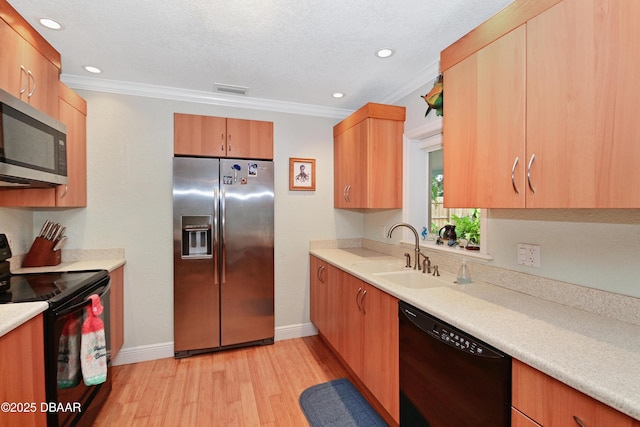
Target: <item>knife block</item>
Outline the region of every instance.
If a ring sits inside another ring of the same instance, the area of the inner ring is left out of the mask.
[[[53,248],[56,242],[52,240],[48,240],[41,237],[36,237],[29,251],[23,260],[22,267],[30,267],[53,266],[57,265],[61,263],[61,249],[54,251]]]

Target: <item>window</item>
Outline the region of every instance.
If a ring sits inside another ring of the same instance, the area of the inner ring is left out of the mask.
[[[406,170],[405,181],[407,190],[405,217],[406,221],[420,228],[418,231],[427,231],[427,239],[432,242],[436,241],[440,230],[446,225],[455,225],[458,239],[465,239],[461,242],[463,247],[471,242],[471,246],[481,245],[480,253],[486,254],[486,243],[481,237],[482,224],[486,221],[480,209],[472,208],[449,209],[444,207],[444,182],[446,175],[443,165],[442,134],[441,120],[430,122],[415,131],[406,133],[405,160]]]

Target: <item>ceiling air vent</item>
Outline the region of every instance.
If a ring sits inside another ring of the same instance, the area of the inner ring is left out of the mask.
[[[236,95],[246,95],[249,89],[248,87],[237,86],[217,83],[214,83],[214,87],[216,92],[226,93]]]

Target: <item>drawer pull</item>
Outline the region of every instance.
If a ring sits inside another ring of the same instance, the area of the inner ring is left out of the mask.
[[[586,427],[586,426],[579,417],[578,417],[574,415],[573,418],[575,422],[576,422],[578,426],[582,427]]]
[[[356,304],[358,308],[359,311],[363,311],[362,310],[358,296],[359,296],[362,291],[362,287],[360,287],[356,295]]]

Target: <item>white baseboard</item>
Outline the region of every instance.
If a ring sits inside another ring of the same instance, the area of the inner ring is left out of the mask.
[[[113,366],[135,363],[165,358],[174,357],[174,346],[173,342],[162,343],[121,349],[118,353],[117,357],[111,362]],[[318,331],[312,323],[293,325],[275,328],[274,340],[278,341],[308,336],[317,335]]]

